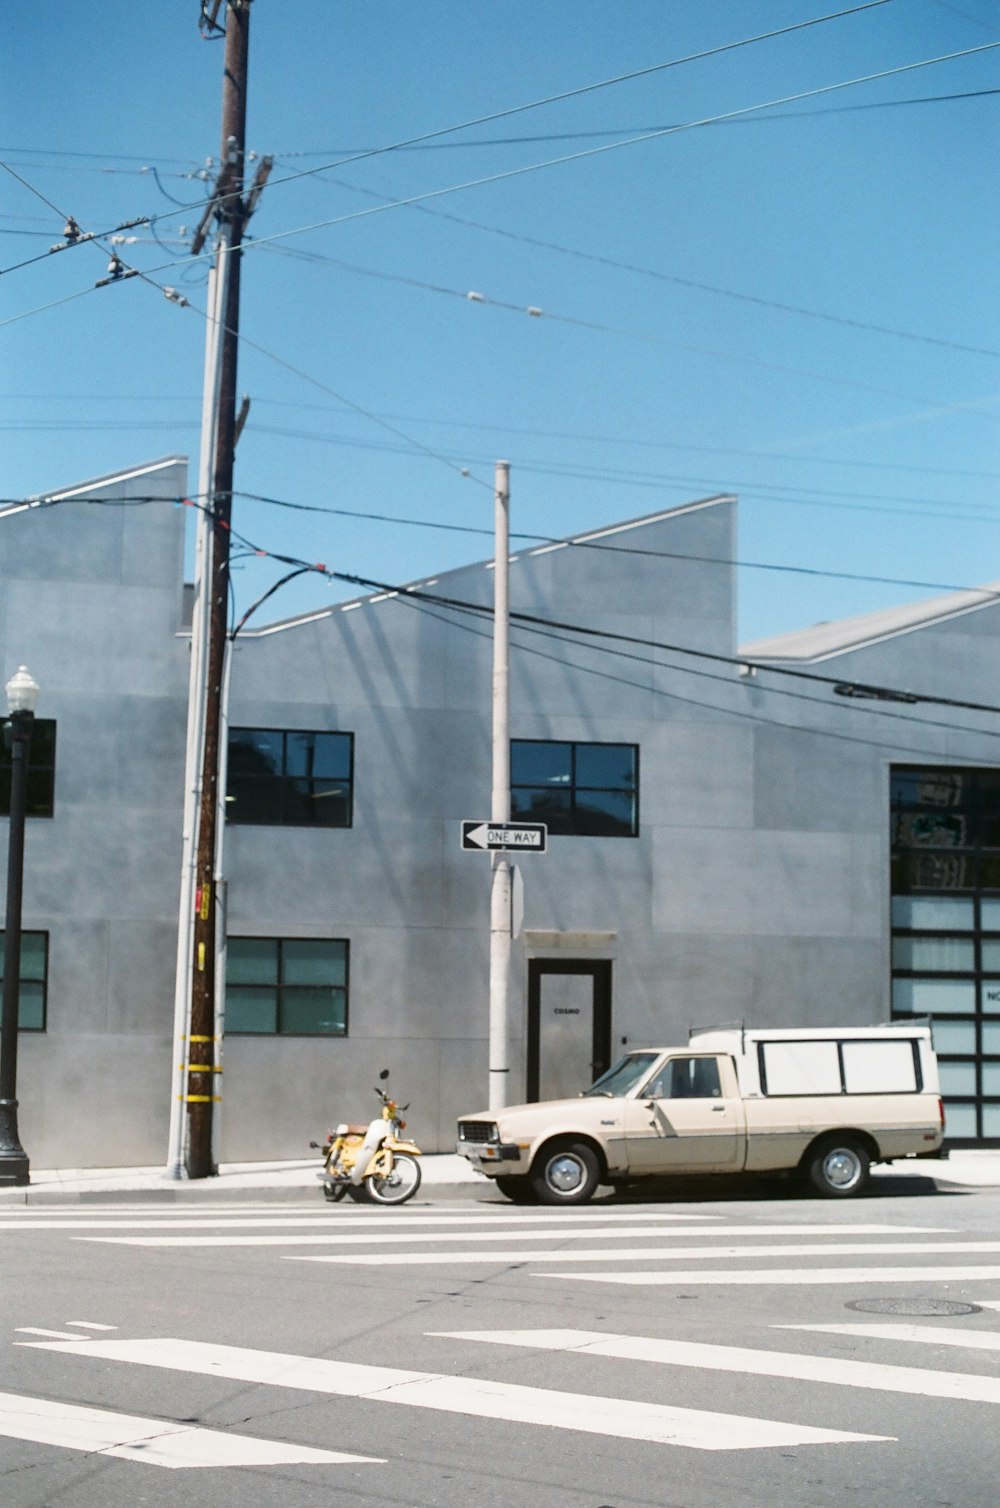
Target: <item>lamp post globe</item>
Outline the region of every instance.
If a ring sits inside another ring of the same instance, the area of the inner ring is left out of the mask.
[[[0,1015],[0,1187],[30,1183],[29,1159],[19,1141],[16,1091],[24,844],[29,746],[39,687],[23,664],[7,682],[8,718],[4,725],[4,743],[10,754],[10,780],[8,858],[2,1003]]]

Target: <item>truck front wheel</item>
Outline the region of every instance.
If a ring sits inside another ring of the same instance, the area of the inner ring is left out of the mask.
[[[528,1178],[524,1176],[500,1176],[495,1179],[496,1186],[501,1193],[512,1202],[516,1204],[531,1204],[536,1202],[537,1198],[535,1190]]]
[[[543,1150],[536,1161],[531,1177],[531,1184],[538,1199],[545,1204],[564,1205],[582,1204],[591,1198],[599,1182],[599,1164],[595,1153],[585,1143],[564,1143]]]
[[[817,1144],[811,1151],[807,1164],[808,1179],[814,1189],[823,1197],[842,1198],[856,1196],[865,1188],[869,1180],[870,1160],[868,1152],[859,1142],[849,1137],[829,1137]]]

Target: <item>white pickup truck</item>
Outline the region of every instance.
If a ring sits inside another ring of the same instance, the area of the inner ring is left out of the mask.
[[[871,1163],[936,1153],[944,1136],[944,1114],[929,1027],[906,1023],[878,1028],[802,1029],[713,1028],[693,1031],[686,1047],[655,1047],[630,1051],[578,1098],[526,1104],[459,1118],[457,1150],[513,1201],[568,1205],[586,1202],[600,1184],[630,1184],[647,1177],[741,1173],[800,1172],[822,1196],[857,1196],[867,1183]]]

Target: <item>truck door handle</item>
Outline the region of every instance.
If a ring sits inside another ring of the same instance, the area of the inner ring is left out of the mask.
[[[726,1111],[726,1106],[722,1105],[715,1105],[711,1108],[713,1113],[720,1113],[724,1114]]]

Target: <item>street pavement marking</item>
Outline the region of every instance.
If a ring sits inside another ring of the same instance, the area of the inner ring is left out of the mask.
[[[500,1248],[489,1251],[403,1252],[370,1251],[289,1257],[285,1260],[313,1261],[345,1265],[396,1266],[517,1263],[528,1264],[602,1262],[606,1263],[741,1259],[746,1257],[834,1255],[933,1254],[940,1252],[1000,1252],[1000,1242],[876,1242],[808,1243],[687,1247],[681,1249],[665,1246],[613,1248],[560,1249],[543,1251]],[[251,1244],[291,1245],[304,1243],[303,1238],[251,1238]],[[220,1241],[181,1238],[179,1244],[243,1244],[235,1237]],[[135,1244],[174,1244],[166,1242],[141,1240]],[[79,1238],[83,1240],[102,1240],[106,1238]],[[123,1240],[117,1244],[134,1244]]]
[[[71,1320],[66,1322],[67,1325],[94,1331],[104,1332],[118,1330],[118,1326],[103,1324],[95,1322]]]
[[[79,1341],[88,1337],[81,1337],[69,1331],[62,1331],[33,1327],[17,1327],[16,1333],[27,1334],[59,1339],[74,1339]]]
[[[869,1363],[850,1359],[763,1351],[747,1348],[568,1329],[543,1330],[431,1332],[452,1339],[565,1352],[748,1375],[761,1376],[979,1403],[1000,1404],[1000,1379],[969,1374]],[[808,1328],[839,1332],[853,1327],[821,1326]]]
[[[1000,1266],[930,1266],[919,1267],[842,1267],[798,1269],[711,1270],[617,1273],[539,1273],[533,1275],[541,1278],[640,1286],[795,1285],[824,1285],[964,1281],[1000,1281]],[[286,1258],[286,1260],[326,1260],[322,1258]]]
[[[166,1338],[156,1339],[18,1343],[38,1349],[143,1365],[237,1381],[364,1400],[395,1403],[469,1416],[492,1425],[499,1420],[705,1450],[737,1450],[833,1443],[880,1442],[894,1437],[849,1432],[659,1404],[532,1387],[472,1377],[434,1374]]]
[[[96,1219],[91,1215],[0,1218],[0,1231],[51,1230],[113,1230],[201,1229],[217,1227],[223,1230],[346,1226],[367,1228],[385,1225],[385,1215],[361,1214],[339,1209],[308,1216],[231,1217],[219,1216],[180,1216],[169,1218],[131,1218],[108,1216]],[[488,1229],[498,1223],[516,1225],[577,1223],[587,1219],[593,1225],[657,1221],[669,1229],[674,1223],[709,1222],[720,1220],[722,1216],[642,1212],[613,1212],[588,1216],[579,1212],[553,1210],[548,1213],[519,1213],[512,1207],[510,1212],[492,1211],[471,1215],[450,1215],[427,1211],[394,1211],[393,1222],[413,1223],[418,1229],[427,1224],[447,1226],[483,1226]],[[876,1226],[855,1228],[887,1232],[910,1227]],[[936,1227],[914,1227],[911,1229],[932,1230]]]
[[[300,1464],[382,1464],[382,1459],[273,1441],[14,1394],[0,1393],[0,1436],[169,1468],[253,1467]]]
[[[228,1234],[216,1232],[203,1235],[73,1235],[80,1242],[154,1247],[301,1246],[315,1245],[332,1246],[379,1245],[380,1254],[351,1254],[335,1260],[393,1264],[453,1260],[434,1253],[422,1255],[413,1251],[415,1243],[472,1242],[486,1243],[594,1239],[613,1241],[653,1237],[661,1238],[713,1240],[720,1237],[805,1236],[837,1234],[843,1227],[832,1225],[743,1226],[736,1224],[707,1228],[665,1229],[661,1226],[616,1228],[558,1226],[544,1230],[426,1231],[395,1232],[373,1231],[343,1233],[332,1229],[322,1234]],[[849,1234],[951,1234],[947,1229],[863,1225],[849,1228]],[[725,1251],[714,1252],[714,1247],[684,1251],[635,1249],[608,1253],[610,1259],[625,1260],[637,1254],[677,1256],[728,1255]],[[1000,1243],[973,1242],[954,1245],[954,1250],[1000,1250]],[[789,1253],[803,1254],[825,1248],[808,1245],[780,1247]],[[494,1260],[491,1255],[456,1253],[455,1260],[481,1261]],[[409,1248],[406,1253],[381,1255],[381,1249],[393,1243]],[[548,1254],[525,1253],[527,1260],[558,1260],[559,1252]],[[730,1254],[743,1255],[754,1249],[742,1245]],[[590,1254],[574,1254],[566,1260],[590,1260]],[[898,1250],[923,1249],[916,1245],[900,1243]],[[824,1249],[832,1252],[848,1249],[839,1243]],[[873,1243],[855,1247],[860,1252],[873,1250]],[[878,1250],[893,1250],[890,1244],[878,1243]],[[772,1247],[760,1247],[757,1254],[766,1254]],[[928,1244],[926,1250],[940,1249],[935,1245]]]
[[[874,1322],[861,1324],[791,1325],[772,1326],[776,1329],[851,1336],[861,1338],[884,1339],[909,1343],[935,1345],[993,1352],[1000,1352],[1000,1333],[977,1330],[964,1330],[951,1327],[936,1328],[930,1325],[895,1324]]]

